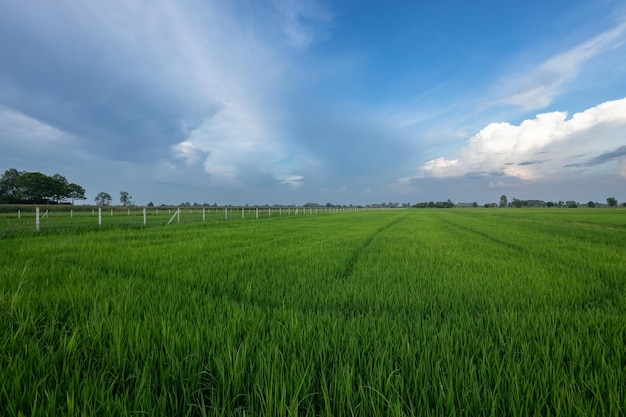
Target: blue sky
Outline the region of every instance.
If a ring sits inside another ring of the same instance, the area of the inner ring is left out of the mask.
[[[86,188],[89,203],[102,190],[116,197],[122,189],[129,192],[137,204],[190,202],[226,204],[302,204],[306,202],[356,204],[450,200],[457,202],[497,202],[502,194],[523,199],[602,201],[611,196],[626,201],[626,5],[623,0],[483,1],[318,1],[312,0],[152,1],[22,2],[4,1],[0,28],[0,168],[61,174]]]

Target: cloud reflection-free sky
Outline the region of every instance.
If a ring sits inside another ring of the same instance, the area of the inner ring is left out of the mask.
[[[101,190],[115,196],[121,189],[129,192],[137,203],[300,204],[308,202],[354,204],[440,200],[494,202],[503,194],[523,199],[602,201],[611,196],[626,200],[626,8],[622,0],[478,1],[445,0],[440,2],[275,0],[93,1],[4,2],[0,28],[0,168],[59,173],[87,188],[88,203]]]

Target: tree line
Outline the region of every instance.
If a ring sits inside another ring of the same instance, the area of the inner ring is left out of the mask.
[[[5,204],[60,204],[69,199],[74,200],[85,200],[85,189],[79,185],[74,183],[70,183],[65,177],[57,173],[53,175],[49,176],[39,172],[18,171],[17,169],[12,168],[5,171],[0,179],[0,203]]]
[[[550,201],[546,202],[542,200],[523,200],[515,198],[509,201],[505,194],[500,197],[500,207],[513,207],[517,208],[526,207],[541,207],[576,208],[582,205],[584,205],[590,208],[594,208],[602,205],[602,203],[592,201],[582,204],[572,200],[554,202]],[[611,207],[618,207],[618,200],[614,197],[608,197],[606,200],[606,206]],[[621,205],[626,206],[626,202]]]

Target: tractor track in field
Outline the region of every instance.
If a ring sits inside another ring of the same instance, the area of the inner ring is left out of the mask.
[[[438,216],[438,219],[444,223],[452,226],[458,229],[463,230],[470,233],[481,237],[486,240],[493,242],[513,250],[516,251],[531,254],[535,254],[529,248],[498,238],[486,232],[479,230],[473,228],[463,224],[454,222],[442,217]]]
[[[348,262],[347,266],[344,270],[340,277],[342,281],[348,280],[354,273],[355,266],[358,262],[361,255],[370,245],[374,238],[406,218],[406,215],[405,215],[377,229],[364,240],[363,244],[358,247],[352,254]]]

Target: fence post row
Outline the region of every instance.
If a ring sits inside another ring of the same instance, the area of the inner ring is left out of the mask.
[[[345,213],[360,212],[361,208],[327,207],[316,207],[314,212],[313,208],[309,207],[309,215],[317,214],[340,213]],[[49,217],[49,210],[45,210],[42,216],[39,206],[35,208],[35,221],[36,231],[40,232],[41,219]],[[180,224],[181,208],[177,208],[166,225],[170,225],[175,217]],[[302,213],[300,213],[300,208],[296,206],[294,209],[294,215],[297,216],[300,214],[307,215],[307,207],[303,207]],[[101,227],[102,223],[102,208],[98,206],[98,226]],[[143,213],[143,225],[147,226],[147,209],[145,206],[142,211]],[[202,221],[206,223],[206,215],[207,211],[203,206],[202,211]],[[245,215],[246,209],[242,205],[241,210],[241,218],[245,220]],[[267,207],[267,218],[272,217],[272,207]],[[224,207],[224,219],[228,221],[228,207]],[[255,218],[259,220],[259,207],[255,207]],[[287,207],[287,215],[291,217],[291,207]],[[278,213],[282,217],[282,207],[278,207]],[[70,208],[70,218],[73,218],[74,210]],[[21,219],[21,210],[17,210],[18,219]],[[92,218],[95,214],[95,209],[91,209]],[[110,212],[111,217],[115,216],[112,208]],[[219,214],[219,207],[214,211]],[[168,209],[168,214],[172,214],[170,209]],[[128,214],[130,217],[130,209],[128,209]],[[158,216],[158,208],[155,211]],[[191,208],[190,213],[194,214]],[[210,207],[208,212],[211,212]]]

